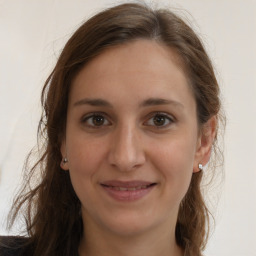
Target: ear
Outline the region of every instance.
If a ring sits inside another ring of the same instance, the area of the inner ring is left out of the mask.
[[[60,167],[64,170],[67,171],[69,170],[68,161],[64,161],[64,159],[67,159],[66,146],[66,142],[64,138],[61,143],[60,151],[61,151],[62,158],[60,163]]]
[[[198,137],[197,147],[194,161],[193,172],[197,172],[201,170],[199,168],[198,166],[199,164],[206,165],[210,159],[212,146],[214,142],[216,134],[217,122],[216,116],[213,116],[204,124],[202,128]]]

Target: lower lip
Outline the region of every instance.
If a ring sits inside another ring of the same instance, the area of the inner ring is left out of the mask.
[[[131,191],[127,190],[127,191],[116,190],[110,187],[104,186],[102,186],[103,188],[108,194],[109,195],[116,200],[121,201],[133,201],[138,200],[144,197],[151,192],[151,190],[156,186],[154,185],[150,186],[149,187],[136,190]]]

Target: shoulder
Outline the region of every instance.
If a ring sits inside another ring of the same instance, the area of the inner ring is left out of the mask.
[[[17,236],[0,236],[0,255],[3,256],[22,256],[24,255],[29,256],[29,250],[28,243],[29,239],[25,237]]]

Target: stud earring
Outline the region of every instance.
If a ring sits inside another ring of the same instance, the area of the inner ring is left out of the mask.
[[[69,160],[65,157],[63,160],[63,164],[66,164],[68,161]]]
[[[198,165],[199,171],[203,171],[203,166],[200,162]]]

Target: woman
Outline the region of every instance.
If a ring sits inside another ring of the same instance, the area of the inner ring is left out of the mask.
[[[202,196],[200,184],[203,174],[203,166],[207,164],[216,150],[217,129],[220,119],[219,89],[211,63],[200,41],[192,29],[173,13],[165,10],[154,10],[139,4],[122,4],[97,14],[79,28],[66,44],[53,71],[45,83],[42,94],[43,113],[39,127],[40,134],[45,141],[41,157],[29,173],[29,179],[13,205],[12,224],[20,211],[25,208],[27,238],[17,237],[2,238],[1,245],[2,255],[87,255],[171,255],[176,256],[187,255],[200,256],[207,242],[209,213]],[[40,183],[28,190],[29,185],[40,172]]]

